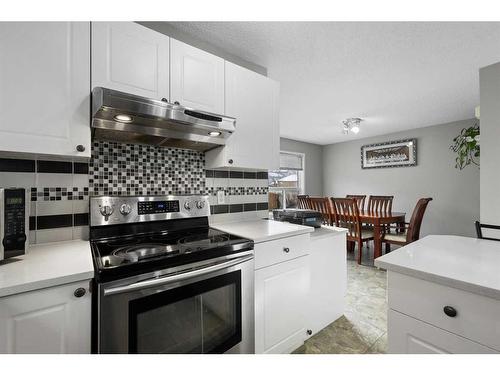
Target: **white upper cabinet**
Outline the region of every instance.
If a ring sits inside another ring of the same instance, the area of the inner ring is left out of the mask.
[[[171,101],[180,103],[181,105],[219,114],[224,114],[224,60],[221,58],[171,38],[170,43],[170,87]]]
[[[90,99],[89,94],[90,72],[90,22],[1,22],[0,27],[0,51],[2,51],[0,62],[0,151],[58,155],[90,157]]]
[[[212,150],[206,153],[206,160],[207,168],[219,168],[230,167],[267,170],[279,168],[279,84],[271,79],[239,66],[226,61],[225,66],[225,114],[236,118],[236,130],[229,138],[225,147]]]
[[[169,37],[132,22],[92,22],[92,88],[99,86],[150,98],[159,99],[165,98],[169,100]]]

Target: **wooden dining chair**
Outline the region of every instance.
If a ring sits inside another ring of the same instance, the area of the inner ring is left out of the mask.
[[[483,224],[476,220],[475,225],[478,240],[479,239],[484,239],[496,241],[500,241],[500,238],[486,237],[483,236],[482,228],[493,230],[499,230],[500,232],[500,226],[488,224]]]
[[[410,243],[418,240],[420,235],[420,230],[423,219],[424,214],[426,210],[428,203],[434,199],[430,198],[420,198],[415,207],[411,218],[409,223],[404,223],[404,230],[397,232],[385,232],[382,236],[382,242],[385,243],[386,253],[390,251],[390,246],[391,244],[403,246]],[[393,225],[390,227],[400,228],[400,224]]]
[[[368,204],[368,211],[371,212],[383,214],[387,214],[392,212],[392,205],[394,196],[382,196],[372,195],[369,197]]]
[[[298,200],[297,208],[302,209],[309,209],[308,204],[309,203],[307,199],[308,197],[309,199],[309,195],[297,195],[297,202]]]
[[[333,215],[330,202],[328,198],[324,197],[309,197],[307,198],[309,209],[322,213],[323,223],[327,225],[333,225]]]
[[[360,211],[364,211],[366,196],[367,195],[357,195],[350,194],[346,195],[346,198],[351,198],[355,199],[358,205],[358,207]]]
[[[361,224],[358,205],[355,199],[351,198],[331,198],[332,203],[335,213],[335,226],[346,228],[348,231],[347,235],[348,249],[353,250],[356,243],[358,246],[357,264],[361,264],[363,243],[374,239],[373,230],[364,229]]]

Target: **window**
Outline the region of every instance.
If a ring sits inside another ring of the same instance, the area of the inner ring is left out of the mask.
[[[280,170],[269,171],[269,209],[292,208],[297,208],[297,196],[303,194],[304,190],[304,154],[281,151],[280,156]]]

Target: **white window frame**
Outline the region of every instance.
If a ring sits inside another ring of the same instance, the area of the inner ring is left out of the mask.
[[[305,194],[305,174],[306,166],[305,153],[284,150],[280,150],[280,154],[285,153],[283,154],[288,154],[301,156],[302,160],[302,170],[297,170],[299,178],[298,195],[302,195]],[[286,209],[286,191],[292,190],[297,188],[288,188],[284,187],[280,188],[273,187],[269,187],[270,191],[281,191],[283,198],[283,209]]]

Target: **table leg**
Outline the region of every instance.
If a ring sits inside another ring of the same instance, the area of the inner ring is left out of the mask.
[[[378,221],[374,223],[374,259],[381,256],[382,254],[381,230],[381,227],[379,222]]]

